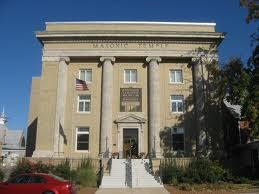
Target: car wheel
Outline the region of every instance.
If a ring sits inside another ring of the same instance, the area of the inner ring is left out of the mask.
[[[52,191],[45,191],[41,194],[56,194]]]

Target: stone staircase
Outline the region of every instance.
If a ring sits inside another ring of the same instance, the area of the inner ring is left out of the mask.
[[[147,159],[112,159],[110,175],[103,176],[100,188],[132,188],[153,187],[163,187],[163,185],[159,176],[156,177],[151,174],[150,169],[149,160]]]

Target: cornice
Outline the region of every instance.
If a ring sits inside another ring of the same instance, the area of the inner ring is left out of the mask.
[[[70,43],[160,43],[177,44],[211,44],[215,43],[215,40],[203,40],[201,41],[200,39],[194,40],[133,40],[127,39],[129,40],[108,39],[100,39],[82,40],[75,39],[73,40],[64,40],[60,41],[54,40],[49,40],[43,41],[44,44],[49,43],[47,44],[51,44]]]
[[[216,23],[210,22],[209,23],[203,22],[167,22],[149,21],[73,21],[69,22],[45,22],[46,25],[62,25],[67,24],[71,25],[86,24],[98,24],[103,25],[108,24],[122,24],[129,25],[127,24],[142,25],[151,25],[149,24],[156,25],[179,25],[200,26],[216,26]]]
[[[52,42],[85,41],[96,40],[100,40],[104,41],[113,39],[114,40],[130,40],[143,39],[143,41],[149,41],[162,40],[160,39],[167,40],[190,41],[190,40],[195,42],[197,40],[202,42],[205,41],[220,42],[224,39],[225,35],[224,33],[210,32],[182,32],[174,31],[170,32],[166,31],[138,31],[134,32],[130,31],[77,31],[71,32],[67,31],[63,32],[59,31],[45,31],[43,32],[36,32],[36,36],[41,43]]]

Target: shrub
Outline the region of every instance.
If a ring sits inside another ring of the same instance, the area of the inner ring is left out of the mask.
[[[178,183],[182,181],[184,174],[184,169],[176,165],[175,160],[169,159],[167,159],[163,161],[160,167],[161,167],[160,169],[162,174],[162,178],[163,182],[168,184],[172,184],[176,185]]]
[[[74,181],[76,176],[76,172],[73,170],[71,170],[70,163],[68,159],[66,159],[66,160],[62,162],[53,168],[52,173],[67,180],[71,180]]]
[[[0,181],[3,181],[4,177],[4,173],[2,169],[0,167]]]
[[[12,171],[10,175],[10,177],[12,177],[16,176],[20,174],[27,173],[31,173],[36,172],[34,163],[33,163],[28,160],[20,160]]]
[[[46,164],[41,161],[40,161],[34,164],[34,166],[35,172],[42,173],[51,173],[49,172],[53,171],[54,166],[53,166],[50,164]]]
[[[82,159],[81,163],[77,170],[77,183],[84,186],[97,186],[97,175],[92,164],[91,160],[89,158],[87,159]]]
[[[191,162],[189,166],[186,170],[186,173],[185,171],[187,181],[193,183],[204,183],[202,182],[209,183],[213,183],[217,182],[222,181],[224,180],[224,176],[226,173],[226,172],[219,164],[219,163],[212,161],[206,158],[198,158],[200,159],[195,159]]]
[[[221,181],[230,182],[238,182],[232,180],[236,180],[235,179],[229,171],[224,169],[218,162],[210,160],[206,158],[197,158],[192,160],[188,167],[184,169],[176,165],[175,161],[171,159],[167,159],[162,162],[160,167],[161,167],[162,178],[163,182],[168,184],[189,183],[199,183],[197,184],[204,183],[216,183]],[[245,180],[242,181],[245,182]]]

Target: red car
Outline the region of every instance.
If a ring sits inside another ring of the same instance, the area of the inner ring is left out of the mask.
[[[22,174],[10,179],[11,180],[5,181],[7,182],[0,183],[0,194],[75,194],[75,191],[73,186],[72,183],[54,175],[39,173],[30,173],[26,174]]]

